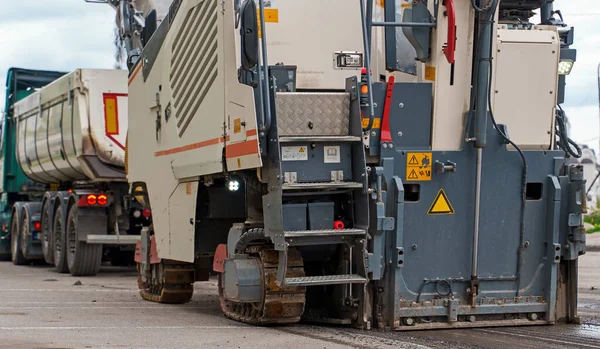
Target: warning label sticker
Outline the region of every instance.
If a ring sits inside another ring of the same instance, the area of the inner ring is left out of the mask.
[[[374,118],[373,120],[372,129],[380,129],[381,127],[381,118]],[[362,126],[363,128],[367,128],[369,123],[369,118],[362,118]]]
[[[406,181],[431,181],[432,175],[432,153],[407,153]]]
[[[240,133],[241,131],[241,119],[239,118],[235,119],[234,120],[234,133]]]
[[[281,150],[282,161],[304,161],[308,160],[308,146],[283,146]]]
[[[341,162],[340,151],[340,146],[325,146],[324,149],[324,163],[339,163]]]
[[[453,215],[455,212],[444,190],[440,189],[428,211],[428,215]]]

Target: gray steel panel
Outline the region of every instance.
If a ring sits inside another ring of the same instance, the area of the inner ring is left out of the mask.
[[[311,93],[304,92],[300,93],[276,93],[276,111],[278,123],[278,131],[280,136],[313,136],[318,135],[345,136],[349,135],[350,97],[348,93]],[[312,129],[308,125],[312,123]]]
[[[549,201],[553,201],[548,175],[557,175],[555,161],[562,156],[561,152],[526,151],[528,170],[527,181],[544,183],[542,199],[526,201],[525,216],[525,236],[526,246],[520,276],[517,272],[520,235],[522,165],[517,151],[508,151],[491,124],[488,128],[488,147],[483,150],[482,189],[479,246],[478,273],[480,280],[480,291],[474,312],[480,314],[520,312],[547,312],[551,303],[536,304],[536,309],[526,307],[540,299],[547,300],[554,295],[556,270],[554,266],[555,251],[547,246],[556,243],[549,231]],[[463,151],[432,152],[432,163],[451,161],[457,164],[457,173],[433,172],[431,181],[409,182],[420,185],[420,199],[416,203],[388,195],[387,204],[400,210],[388,209],[388,215],[399,216],[396,234],[386,235],[393,241],[386,241],[386,260],[393,260],[402,251],[402,267],[397,267],[390,279],[387,308],[396,310],[394,318],[385,320],[392,325],[399,317],[416,316],[439,316],[446,311],[434,306],[420,308],[418,315],[410,302],[418,300],[435,305],[447,298],[439,293],[447,291],[447,284],[439,283],[441,279],[450,282],[453,297],[464,300],[468,299],[467,291],[471,277],[471,259],[473,236],[476,152],[472,144],[465,144]],[[395,187],[392,178],[395,174],[405,183],[408,151],[399,147],[381,149],[388,191]],[[453,215],[428,215],[428,211],[440,189],[444,189],[455,211]],[[513,302],[525,305],[511,309],[506,305]],[[470,313],[461,307],[458,311],[459,316]]]

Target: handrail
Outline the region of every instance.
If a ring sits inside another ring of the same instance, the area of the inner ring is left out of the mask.
[[[445,0],[446,11],[448,18],[448,22],[447,45],[443,48],[443,52],[447,59],[448,63],[453,64],[455,63],[455,55],[456,33],[456,13],[454,4],[454,0]]]
[[[262,63],[263,72],[264,74],[262,84],[263,82],[263,98],[265,102],[265,106],[263,112],[265,116],[265,120],[264,127],[266,133],[270,129],[271,123],[271,103],[270,96],[269,75],[269,71],[267,55],[267,48],[265,19],[264,10],[264,0],[259,0],[260,20],[261,29]]]

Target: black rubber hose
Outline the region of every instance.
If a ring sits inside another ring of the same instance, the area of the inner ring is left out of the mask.
[[[265,235],[265,232],[263,228],[255,228],[249,230],[242,235],[239,239],[235,246],[235,254],[241,254],[245,253],[245,250],[250,243],[257,241],[263,240],[268,240]]]
[[[558,144],[561,149],[567,153],[567,157],[572,156],[576,158],[581,158],[582,154],[581,148],[571,139],[568,136],[566,125],[566,113],[559,104],[558,109],[556,113],[557,131],[559,139]],[[575,151],[572,151],[574,147]]]

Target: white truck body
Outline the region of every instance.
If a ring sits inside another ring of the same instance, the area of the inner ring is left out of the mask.
[[[25,174],[33,180],[43,183],[59,183],[79,181],[93,181],[97,182],[116,181],[126,181],[124,167],[126,134],[128,125],[127,110],[127,71],[79,69],[64,76],[19,102],[14,107],[18,126],[17,155],[19,163]]]

